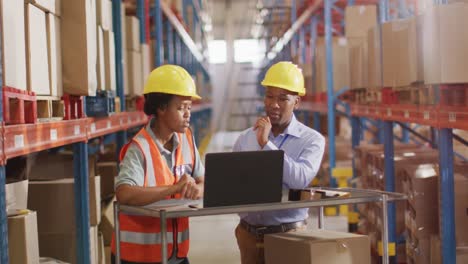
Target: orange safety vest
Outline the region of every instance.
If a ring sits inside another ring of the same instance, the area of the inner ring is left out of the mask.
[[[160,220],[159,218],[137,215],[128,215],[120,212],[119,218],[121,234],[120,249],[120,253],[121,259],[132,262],[155,263],[162,262],[161,246]],[[167,165],[167,163],[163,160],[156,144],[148,133],[144,127],[128,144],[124,146],[120,154],[120,159],[122,160],[130,144],[135,142],[143,154],[146,166],[145,165],[144,187],[148,187],[148,177],[154,176],[156,184],[156,186],[166,186],[175,184],[178,179]],[[183,258],[187,257],[189,246],[189,221],[187,217],[172,219],[167,219],[167,255],[170,259],[177,248],[177,258]],[[177,133],[179,140],[179,144],[176,150],[176,157],[174,169],[184,164],[183,151],[183,141],[184,134]],[[192,171],[195,167],[195,152],[191,131],[187,129],[185,134],[192,159],[191,158]],[[115,255],[116,250],[115,233],[111,242],[112,251]],[[166,199],[175,198],[181,198],[179,193],[171,197],[166,197]]]

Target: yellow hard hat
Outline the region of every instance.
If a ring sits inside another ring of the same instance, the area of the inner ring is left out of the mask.
[[[202,99],[196,92],[196,88],[195,83],[193,79],[189,73],[183,68],[179,66],[175,65],[171,65],[167,64],[159,67],[153,70],[149,75],[146,82],[144,89],[144,94],[153,93],[161,93],[178,95],[183,96],[189,96],[193,99]]]
[[[281,88],[293,92],[297,92],[299,96],[305,96],[304,78],[301,69],[296,65],[291,62],[283,61],[275,64],[269,68],[266,74],[264,79],[260,84],[266,87],[268,86],[272,87]]]

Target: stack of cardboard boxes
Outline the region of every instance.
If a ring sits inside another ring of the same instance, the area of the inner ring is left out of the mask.
[[[61,12],[60,5],[61,1],[42,1],[38,0],[18,1],[14,1],[2,0],[0,3],[3,28],[2,34],[3,60],[3,77],[4,85],[22,90],[26,90],[34,92],[38,95],[55,96],[60,96],[62,92],[61,68],[62,62],[60,50],[61,45],[60,34],[60,20]]]
[[[115,46],[113,26],[112,7],[112,1],[108,0],[97,0],[96,4],[97,6],[97,55],[98,53],[97,63],[98,90],[107,90],[116,92],[116,76],[115,53]],[[123,24],[123,28],[125,28]]]
[[[431,244],[434,248],[434,243],[438,243],[439,225],[439,205],[438,152],[434,150],[410,145],[402,145],[396,148],[394,157],[395,169],[395,192],[405,193],[408,197],[408,202],[396,202],[396,226],[397,236],[404,236],[406,240],[406,245],[397,245],[398,258],[402,261],[406,260],[410,263],[440,263],[439,256],[431,256]],[[359,188],[384,190],[384,157],[382,145],[362,145],[355,149],[356,165],[356,171],[359,176]],[[461,249],[467,246],[466,239],[468,231],[464,226],[468,216],[466,213],[468,194],[465,187],[468,181],[461,173],[467,169],[467,164],[455,162],[455,179],[457,246]],[[379,205],[368,204],[357,206],[361,217],[359,226],[360,232],[369,235],[373,252],[378,252],[378,243],[381,239],[382,221],[382,211]],[[374,255],[376,261],[380,256]]]
[[[41,257],[50,257],[70,263],[77,263],[76,245],[77,237],[75,206],[75,184],[73,176],[73,155],[69,154],[63,154],[51,155],[47,153],[40,153],[36,156],[32,156],[28,157],[28,161],[34,168],[28,175],[29,181],[28,208],[37,211],[37,216],[39,239],[39,252]],[[105,263],[105,259],[99,256],[104,256],[104,253],[98,251],[104,249],[103,242],[98,233],[98,226],[101,221],[101,205],[100,201],[101,193],[101,177],[96,175],[95,170],[95,159],[90,157],[88,184],[89,192],[88,203],[89,201],[90,239],[91,259],[92,263]]]

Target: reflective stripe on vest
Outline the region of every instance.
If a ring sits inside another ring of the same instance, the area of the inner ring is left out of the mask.
[[[160,233],[139,233],[135,232],[121,231],[121,242],[125,242],[130,243],[146,245],[147,244],[159,244],[162,239],[162,234]],[[190,231],[186,230],[182,232],[178,232],[177,242],[182,242],[188,240],[189,240],[189,232]],[[167,232],[167,243],[172,245],[173,241],[173,237],[172,232]]]
[[[128,261],[135,262],[161,262],[162,260],[160,249],[161,245],[160,222],[159,218],[154,218],[138,215],[128,215],[121,213],[119,217],[121,230],[121,258]],[[152,139],[148,132],[143,128],[131,141],[137,144],[143,155],[145,162],[145,174],[144,187],[165,186],[175,184],[177,180],[172,171],[162,157],[156,144]],[[172,255],[174,239],[173,230],[177,230],[177,257],[182,258],[186,257],[188,253],[189,243],[189,232],[188,228],[189,224],[188,218],[177,218],[176,221],[167,220],[167,229],[168,257]],[[174,168],[185,164],[184,160],[188,161],[193,171],[195,164],[193,138],[189,129],[185,134],[176,134],[179,140],[179,144],[176,149]],[[112,246],[112,252],[115,252],[115,241],[113,237]],[[173,226],[174,221],[177,225]]]

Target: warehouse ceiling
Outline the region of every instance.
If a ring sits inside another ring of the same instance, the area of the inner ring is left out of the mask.
[[[212,37],[215,39],[225,39],[227,38],[226,34],[232,34],[231,37],[235,39],[248,38],[252,38],[252,28],[255,22],[257,11],[256,7],[258,2],[257,0],[208,0],[209,10],[208,10],[212,23]],[[232,26],[227,24],[232,22]],[[230,30],[232,32],[226,32]]]

